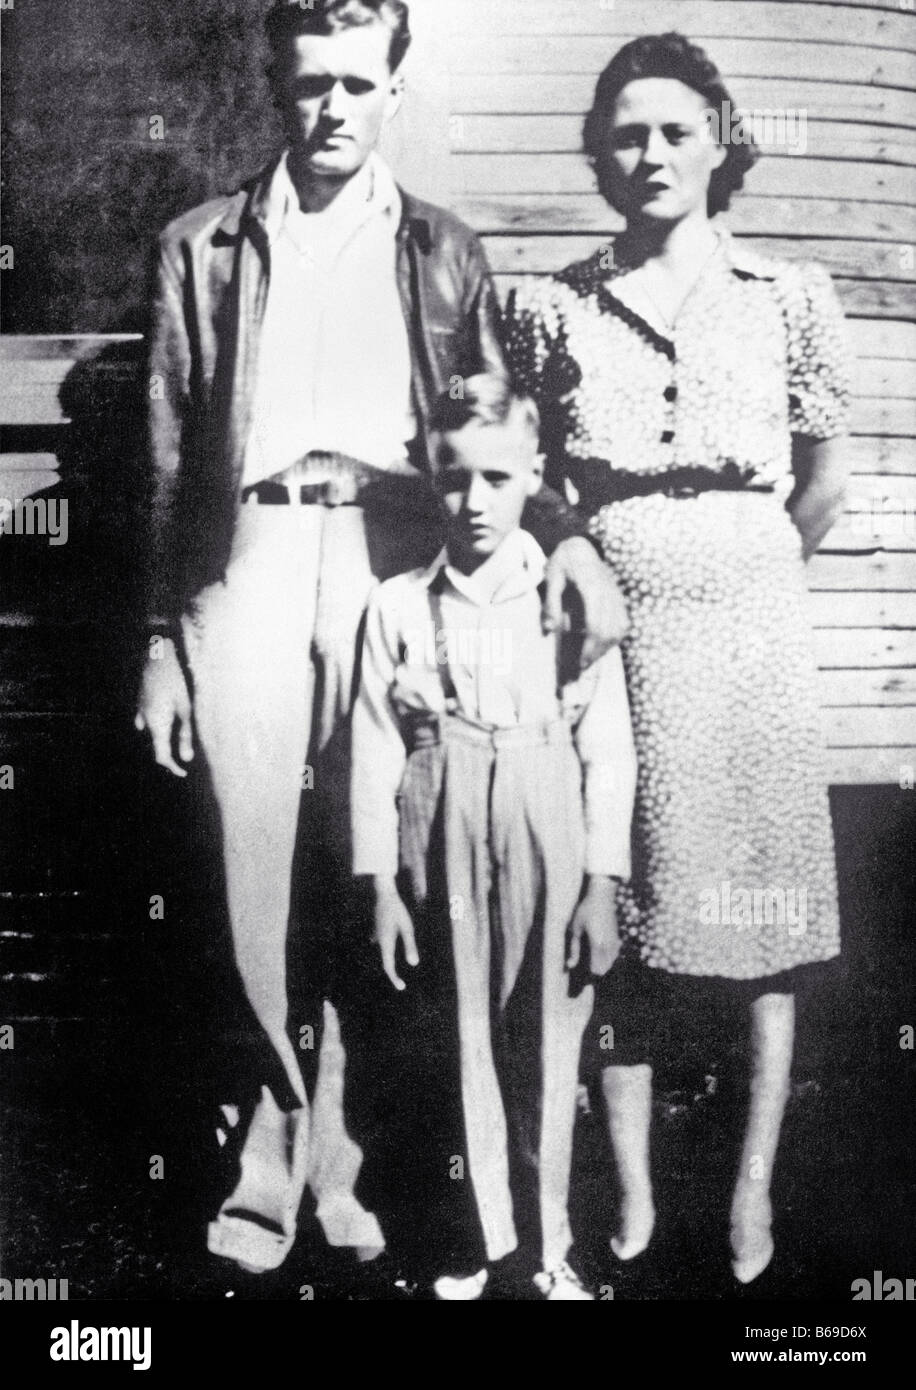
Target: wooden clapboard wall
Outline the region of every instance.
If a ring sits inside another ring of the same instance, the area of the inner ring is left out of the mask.
[[[0,500],[54,506],[59,545],[43,534],[40,515],[31,523],[10,515],[0,541],[0,766],[7,773],[0,787],[0,1022],[15,1027],[15,1048],[22,1062],[35,1061],[38,1040],[59,1041],[88,1017],[106,1020],[124,1000],[125,960],[137,951],[144,883],[139,876],[125,909],[116,886],[125,871],[123,824],[129,821],[138,780],[133,766],[126,714],[135,684],[137,603],[133,595],[138,547],[140,383],[138,368],[142,340],[132,335],[0,336]],[[20,1083],[26,1073],[19,1067],[0,1078]],[[115,791],[112,770],[124,767],[123,785]],[[67,528],[59,530],[64,506]]]
[[[916,152],[916,23],[908,6],[875,0],[854,4],[744,0],[450,0],[449,165],[441,193],[482,235],[502,292],[520,276],[545,274],[589,253],[622,225],[598,194],[581,150],[582,120],[593,95],[596,77],[618,46],[638,34],[676,28],[707,48],[725,75],[737,103],[751,110],[788,109],[807,112],[807,154],[769,153],[752,171],[726,219],[735,233],[765,251],[821,261],[832,272],[849,319],[851,343],[857,359],[849,511],[810,566],[831,783],[898,783],[916,763]]]
[[[149,917],[149,898],[180,878],[167,827],[177,819],[167,780],[156,777],[147,741],[131,728],[137,669],[143,647],[134,605],[144,480],[138,443],[147,399],[139,371],[143,346],[140,334],[112,329],[144,327],[148,256],[160,227],[179,212],[237,184],[267,162],[280,140],[264,75],[263,15],[268,0],[188,0],[178,25],[171,0],[36,0],[3,16],[4,116],[12,139],[4,141],[4,240],[15,247],[15,270],[4,271],[0,367],[0,500],[68,501],[68,543],[53,547],[40,535],[0,534],[0,1024],[15,1023],[17,1051],[28,1057],[39,1038],[61,1038],[90,1018],[102,1023],[125,1007],[124,983],[138,974],[137,953],[149,937],[153,955],[169,937]],[[401,179],[421,196],[441,196],[440,175],[448,160],[447,123],[440,108],[446,79],[440,0],[413,0],[414,42],[405,70],[410,87],[399,119],[386,134],[384,151]],[[186,910],[209,873],[204,849],[181,889]],[[178,817],[175,840],[207,836]],[[148,139],[150,114],[161,113],[165,139]],[[207,902],[200,915],[212,924],[220,911]]]
[[[11,117],[18,158],[5,160],[4,183],[19,184],[11,200],[18,281],[7,280],[4,331],[50,336],[0,340],[1,498],[54,491],[70,499],[70,542],[55,550],[31,538],[0,537],[0,766],[15,767],[16,792],[0,791],[0,1021],[61,1021],[101,1012],[105,985],[124,978],[113,953],[131,942],[161,881],[111,852],[110,825],[145,800],[135,790],[149,754],[128,729],[130,653],[122,661],[124,590],[135,567],[136,433],[144,401],[136,391],[137,337],[106,333],[140,319],[146,245],[163,220],[258,167],[274,138],[258,49],[262,0],[192,0],[175,27],[167,0],[74,0],[55,15],[55,43],[45,44],[40,1],[3,17],[23,77]],[[769,3],[763,0],[410,0],[417,41],[407,73],[411,91],[385,150],[407,187],[456,209],[481,232],[502,289],[516,276],[554,272],[618,230],[618,223],[595,192],[579,149],[581,126],[600,69],[620,42],[641,32],[675,26],[707,45],[746,107],[805,109],[809,119],[807,156],[773,155],[757,166],[728,218],[738,235],[787,256],[816,257],[832,270],[846,308],[858,364],[850,510],[810,569],[832,783],[896,783],[916,761],[916,319],[914,308],[915,23],[903,4]],[[169,137],[161,149],[140,136],[151,111],[163,112]],[[129,795],[119,803],[104,774],[122,763]],[[70,78],[93,45],[100,62],[88,82]],[[113,913],[111,882],[117,868],[124,876],[123,909]]]

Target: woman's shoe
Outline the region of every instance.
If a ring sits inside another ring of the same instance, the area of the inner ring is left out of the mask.
[[[618,1233],[610,1238],[610,1250],[620,1262],[625,1263],[633,1260],[645,1252],[651,1241],[655,1226],[656,1216],[654,1207],[651,1203],[635,1210],[631,1207],[620,1226],[626,1229],[626,1235]]]
[[[772,1212],[768,1198],[764,1203],[756,1203],[757,1211],[743,1212],[737,1219],[734,1215],[731,1222],[730,1239],[732,1252],[731,1267],[736,1280],[743,1285],[749,1284],[759,1277],[769,1265],[775,1252],[775,1246],[772,1234]]]
[[[743,1285],[748,1285],[758,1278],[769,1265],[775,1252],[775,1245],[771,1232],[767,1230],[761,1232],[757,1241],[751,1249],[742,1249],[740,1256],[734,1254],[730,1264],[736,1280]],[[734,1252],[735,1244],[733,1235],[732,1242]]]

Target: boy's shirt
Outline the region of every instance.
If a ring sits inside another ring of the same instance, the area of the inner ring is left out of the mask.
[[[578,679],[557,692],[557,638],[541,632],[541,585],[546,563],[542,550],[528,533],[516,529],[471,577],[451,567],[444,550],[428,568],[395,577],[376,588],[369,601],[363,651],[361,684],[353,715],[352,807],[354,874],[394,876],[399,866],[397,796],[408,760],[401,722],[410,712],[446,713],[445,661],[461,715],[477,722],[502,728],[548,724],[565,715],[570,720],[575,745],[584,769],[583,790],[586,832],[586,873],[630,877],[630,832],[636,781],[636,760],[620,649],[613,648]],[[430,590],[436,581],[443,628],[437,632]]]

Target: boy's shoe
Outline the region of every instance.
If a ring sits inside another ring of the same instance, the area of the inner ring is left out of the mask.
[[[480,1298],[487,1283],[489,1275],[487,1269],[483,1268],[473,1275],[462,1277],[443,1275],[434,1281],[433,1288],[436,1298],[442,1301],[474,1301]]]
[[[359,1300],[405,1300],[416,1296],[418,1289],[418,1280],[407,1273],[399,1261],[387,1250],[369,1261],[360,1261],[355,1277],[353,1297]]]
[[[594,1295],[587,1290],[578,1276],[567,1262],[563,1261],[533,1275],[533,1281],[538,1290],[545,1296],[546,1301],[594,1301]]]

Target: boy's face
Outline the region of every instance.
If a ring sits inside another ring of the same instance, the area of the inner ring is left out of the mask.
[[[539,490],[542,477],[542,462],[534,434],[515,409],[504,425],[486,425],[473,420],[461,430],[441,436],[437,486],[446,515],[449,556],[454,564],[469,571],[475,568],[492,555],[506,535],[518,527],[527,499]]]

